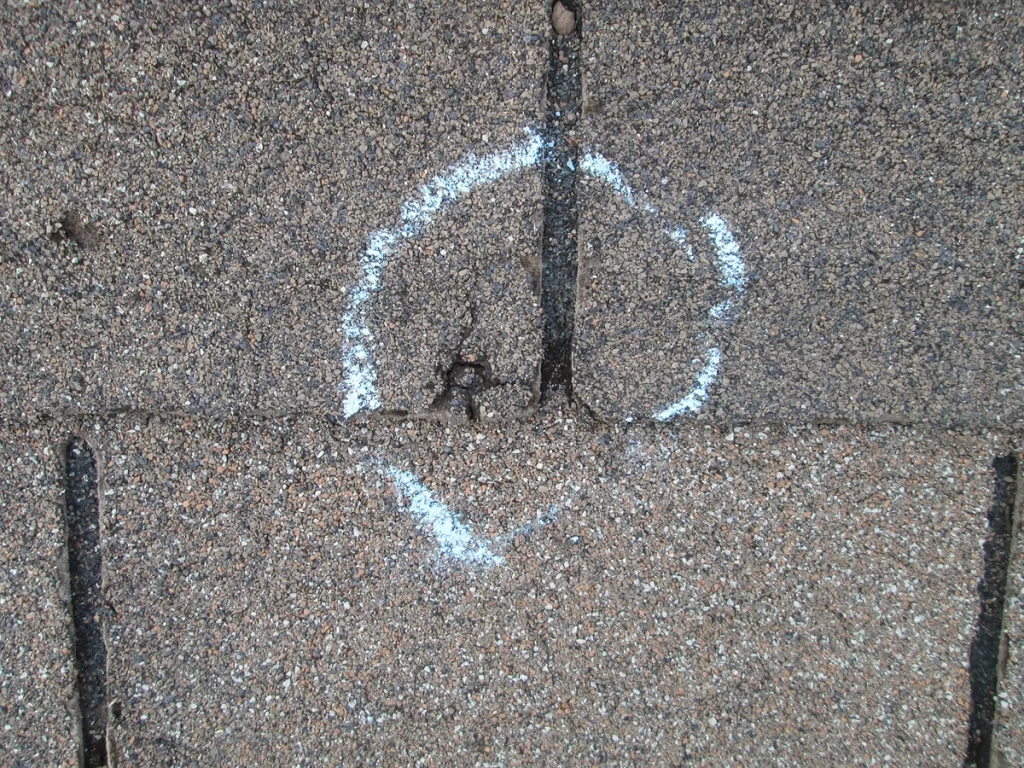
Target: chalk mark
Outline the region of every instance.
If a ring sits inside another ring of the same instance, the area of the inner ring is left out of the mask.
[[[711,212],[699,221],[714,246],[716,262],[720,275],[720,285],[734,295],[708,308],[707,326],[731,323],[747,282],[745,266],[739,246],[726,222],[719,214]],[[669,421],[682,414],[697,414],[709,398],[709,390],[718,377],[721,355],[720,347],[712,345],[707,350],[703,365],[691,389],[677,401],[653,413],[651,417],[660,422]],[[634,192],[616,164],[596,152],[588,152],[580,163],[581,170],[606,184],[631,208],[637,208],[660,221],[663,217],[657,207],[642,198],[638,204],[638,194]],[[688,259],[693,261],[693,249],[686,229],[678,226],[663,226],[662,230],[667,237],[686,249]]]
[[[374,462],[393,483],[400,505],[413,519],[419,528],[427,532],[434,538],[442,555],[470,566],[478,566],[487,569],[507,563],[500,551],[517,538],[525,537],[556,522],[562,510],[572,505],[576,492],[566,497],[560,505],[552,505],[546,512],[516,529],[513,533],[488,539],[474,534],[471,528],[463,522],[460,515],[446,504],[414,474],[383,461],[378,460]]]
[[[377,384],[377,373],[372,353],[373,335],[369,328],[367,305],[372,295],[380,288],[382,272],[397,244],[420,235],[432,222],[436,214],[479,187],[538,164],[545,143],[537,133],[526,128],[527,140],[507,150],[480,157],[470,154],[419,188],[418,195],[402,204],[399,226],[378,230],[370,235],[368,245],[361,258],[362,278],[352,289],[340,331],[344,334],[346,347],[343,357],[343,382],[338,386],[344,391],[343,412],[346,419],[363,410],[379,410],[382,405]],[[738,245],[726,222],[719,214],[711,212],[700,221],[714,246],[722,287],[732,291],[733,296],[712,306],[708,312],[708,325],[730,323],[746,286],[745,265]],[[655,412],[651,417],[659,421],[668,421],[683,413],[695,414],[708,401],[710,388],[717,379],[722,351],[712,345],[707,351],[704,364],[692,388],[677,401]],[[603,181],[629,205],[659,219],[663,218],[656,206],[645,200],[640,201],[616,164],[597,152],[588,152],[580,162],[580,169],[594,178]],[[689,259],[694,257],[686,228],[677,226],[662,227],[666,236],[685,248]]]
[[[464,563],[491,567],[505,563],[504,557],[491,551],[487,543],[475,536],[467,525],[445,504],[413,474],[387,463],[383,468],[393,482],[397,493],[418,525],[432,534],[443,554]]]
[[[382,272],[398,244],[418,236],[432,223],[435,215],[478,187],[539,164],[546,143],[536,132],[526,128],[527,139],[508,150],[481,157],[470,154],[419,188],[417,195],[401,205],[399,225],[374,231],[360,260],[362,276],[350,293],[340,332],[344,334],[343,380],[338,386],[344,393],[343,412],[346,419],[363,410],[377,410],[382,407],[373,355],[374,339],[369,327],[368,304],[373,294],[380,289]],[[518,537],[528,536],[556,521],[562,509],[571,506],[575,493],[510,534],[489,540],[475,535],[462,519],[415,475],[379,460],[374,461],[392,481],[400,502],[422,529],[428,530],[438,544],[441,554],[465,564],[489,568],[506,563],[499,550]],[[734,294],[708,309],[708,325],[728,323],[733,319],[739,299],[746,287],[745,268],[740,249],[725,220],[714,212],[700,220],[714,246],[722,286]],[[707,349],[705,361],[693,387],[682,398],[651,415],[664,423],[683,413],[696,414],[708,400],[710,388],[717,379],[722,351],[714,344]],[[597,152],[588,152],[579,164],[582,171],[608,184],[627,204],[661,220],[658,208],[634,192],[617,166]],[[693,251],[685,227],[664,226],[664,234],[686,249],[688,259],[693,261]]]

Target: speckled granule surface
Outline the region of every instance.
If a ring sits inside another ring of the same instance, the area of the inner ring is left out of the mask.
[[[542,125],[547,20],[540,4],[516,1],[480,13],[471,3],[324,8],[157,5],[145,9],[119,3],[7,7],[0,14],[3,26],[0,164],[7,197],[0,205],[0,285],[2,296],[0,413],[6,417],[125,408],[213,413],[341,411],[343,319],[348,298],[361,277],[360,260],[372,233],[399,225],[403,203],[418,196],[421,186],[459,160],[505,150]],[[475,344],[488,350],[495,376],[519,395],[506,398],[511,413],[528,401],[539,356],[539,310],[525,265],[539,253],[540,170],[534,167],[475,191],[415,240],[395,252],[380,278],[388,291],[370,308],[387,320],[375,325],[385,407],[423,409],[455,341],[476,311]],[[68,210],[95,229],[81,247],[57,225]]]
[[[78,766],[78,742],[77,701],[75,689],[75,666],[68,586],[66,581],[67,565],[62,507],[64,499],[62,468],[63,433],[57,429],[38,427],[25,429],[0,428],[0,496],[3,500],[0,542],[0,738],[3,764],[17,766]]]
[[[76,431],[92,442],[99,464],[111,758],[121,766],[264,765],[962,765],[971,703],[968,655],[977,620],[994,457],[1020,452],[1024,424],[1021,13],[1010,3],[915,8],[905,4],[586,4],[579,14],[582,109],[561,153],[542,153],[547,67],[576,65],[577,55],[549,60],[550,27],[544,2],[309,5],[6,4],[0,17],[0,363],[0,563],[0,764],[77,766],[80,734],[64,543],[61,450]],[[544,345],[540,289],[545,157],[577,153],[579,205],[572,405],[536,402]],[[1020,658],[1022,567],[1016,553],[1006,597],[1007,662],[998,702],[997,753],[1011,766],[1024,754]],[[382,416],[346,420],[346,340],[368,331]],[[696,402],[699,420],[656,426],[648,418],[694,390],[716,349],[721,363]],[[728,225],[744,268],[715,238],[710,215]],[[524,145],[533,148],[485,183],[485,169]],[[373,243],[386,244],[377,274],[366,267]],[[378,283],[352,320],[353,298]]]
[[[724,352],[712,410],[726,420],[766,419],[805,422],[825,417],[1019,427],[1024,423],[1023,303],[1024,191],[1021,14],[1013,3],[964,4],[786,3],[754,8],[731,2],[635,5],[594,2],[583,14],[584,117],[579,126],[583,148],[613,161],[637,194],[633,208],[606,182],[581,174],[580,292],[577,309],[575,392],[595,410],[610,417],[647,416],[690,390],[711,344]],[[745,258],[748,283],[729,329],[707,321],[709,308],[726,297],[702,220],[711,212],[727,221]],[[684,227],[696,251],[693,261],[665,232]],[[644,202],[658,209],[656,218],[644,211]]]
[[[711,428],[588,428],[568,417],[510,426],[462,427],[408,422],[332,427],[312,420],[211,422],[110,419],[87,431],[104,457],[107,589],[117,615],[110,628],[110,697],[123,707],[113,731],[122,765],[241,764],[331,764],[350,757],[366,763],[522,764],[671,763],[758,765],[903,763],[950,766],[962,759],[969,694],[967,668],[990,491],[988,456],[1005,448],[1002,439],[900,428],[743,429],[724,434]],[[379,468],[384,462],[412,472],[505,560],[486,570],[442,558],[430,530],[417,528]],[[525,535],[514,533],[538,517],[551,522]]]

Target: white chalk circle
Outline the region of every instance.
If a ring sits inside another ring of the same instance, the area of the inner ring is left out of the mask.
[[[400,244],[421,236],[439,213],[476,189],[540,164],[545,143],[538,133],[526,128],[526,140],[506,150],[482,156],[470,154],[420,187],[416,195],[402,203],[397,225],[372,232],[360,260],[362,277],[351,289],[340,332],[344,335],[343,380],[338,386],[343,393],[343,415],[348,419],[361,411],[378,411],[382,406],[373,354],[375,343],[369,324],[369,301],[381,287],[381,277],[391,255]],[[504,562],[486,543],[474,537],[456,513],[438,500],[412,474],[389,466],[387,472],[419,525],[430,530],[444,554],[457,561],[489,567]],[[707,321],[710,327],[731,323],[746,285],[745,267],[738,244],[723,217],[711,211],[700,222],[714,248],[720,283],[731,295],[708,308]],[[652,418],[665,423],[682,414],[696,414],[709,399],[709,389],[717,379],[721,360],[721,349],[711,342],[703,354],[703,365],[691,389],[680,398],[651,413]],[[580,162],[580,171],[607,184],[624,201],[662,224],[663,218],[657,208],[632,189],[616,165],[597,152],[587,152]],[[666,236],[692,253],[686,228],[660,225]],[[520,533],[536,529],[536,523],[525,526]],[[545,523],[557,517],[556,509]]]
[[[350,292],[341,330],[346,344],[343,360],[343,414],[348,418],[363,410],[379,410],[381,403],[373,354],[373,336],[368,325],[368,302],[381,285],[381,275],[392,253],[400,243],[420,236],[432,222],[436,214],[479,187],[539,164],[544,143],[537,133],[527,129],[528,140],[507,150],[480,157],[471,154],[422,186],[417,195],[402,204],[398,226],[373,232],[360,261],[363,276]],[[714,247],[721,285],[732,295],[708,308],[708,324],[730,324],[746,285],[745,267],[739,247],[725,220],[712,211],[700,221]],[[721,358],[720,347],[712,345],[704,353],[704,364],[691,390],[678,399],[650,415],[662,423],[685,413],[696,414],[708,399],[709,388],[717,379]],[[657,219],[661,217],[656,207],[638,197],[625,180],[617,166],[596,152],[588,152],[579,164],[581,171],[605,183],[632,208],[636,208]],[[667,237],[691,251],[686,228],[669,226],[662,228]]]

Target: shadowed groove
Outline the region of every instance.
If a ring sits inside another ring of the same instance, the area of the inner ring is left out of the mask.
[[[974,638],[970,647],[969,662],[971,693],[971,710],[968,732],[968,743],[964,763],[965,768],[988,768],[991,764],[993,727],[1002,651],[1002,627],[1009,562],[1011,553],[1019,464],[1016,456],[1012,454],[995,458],[992,465],[995,472],[993,504],[988,513],[989,532],[984,543],[984,574],[978,586],[980,609]]]
[[[572,352],[574,329],[578,264],[577,228],[578,220],[577,184],[579,153],[572,134],[581,115],[582,89],[579,61],[581,44],[580,4],[574,0],[561,0],[562,8],[572,13],[575,24],[567,34],[553,33],[550,41],[544,152],[544,217],[541,278],[542,290],[544,356],[541,367],[541,402],[547,401],[556,393],[572,399]]]
[[[82,739],[81,765],[85,768],[100,768],[107,765],[106,729],[107,723],[106,656],[103,623],[106,608],[102,590],[102,559],[96,462],[93,452],[83,439],[74,438],[68,443],[65,454],[65,511],[72,609],[74,627],[78,696],[81,713]]]

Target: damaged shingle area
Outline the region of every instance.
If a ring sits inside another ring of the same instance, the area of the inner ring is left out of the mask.
[[[69,242],[73,243],[81,249],[86,250],[96,247],[100,241],[100,232],[98,227],[87,219],[78,210],[69,210],[64,212],[61,218],[53,228],[49,237],[55,243]]]
[[[474,421],[479,420],[479,407],[474,401],[474,397],[477,393],[496,385],[489,365],[485,362],[479,362],[456,357],[447,369],[439,372],[445,384],[443,391],[432,401],[431,410],[442,410],[454,413],[464,413],[469,420]]]
[[[430,406],[431,411],[465,415],[470,421],[478,421],[480,417],[480,406],[475,398],[481,393],[489,389],[508,384],[516,384],[516,380],[506,381],[495,375],[485,352],[470,350],[469,345],[478,324],[476,307],[471,305],[469,311],[470,324],[462,328],[458,348],[453,352],[447,365],[437,365],[436,374],[444,384],[443,390],[433,400]]]

